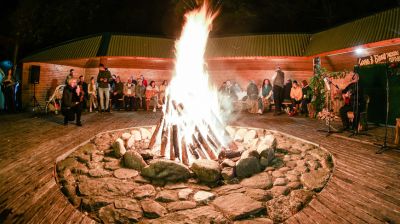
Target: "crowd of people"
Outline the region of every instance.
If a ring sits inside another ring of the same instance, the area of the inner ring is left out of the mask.
[[[121,109],[125,109],[126,111],[149,110],[150,106],[153,108],[153,112],[160,108],[164,101],[166,88],[168,84],[166,80],[158,87],[154,81],[148,82],[143,75],[136,79],[132,77],[128,79],[126,83],[122,81],[120,77],[112,74],[103,64],[100,64],[97,77],[91,77],[89,83],[86,83],[82,75],[77,78],[74,69],[71,69],[65,80],[65,86],[61,102],[61,111],[64,116],[64,126],[70,121],[76,120],[78,126],[82,125],[80,118],[82,111],[88,109],[90,113],[94,111],[103,112],[110,112],[112,108]]]
[[[312,91],[305,79],[300,82],[289,80],[288,78],[285,83],[285,74],[279,67],[271,80],[269,79],[264,79],[259,87],[252,79],[249,83],[245,91],[243,91],[238,83],[233,83],[229,80],[223,83],[219,90],[220,94],[224,97],[225,102],[231,102],[230,106],[233,101],[245,101],[247,102],[250,113],[257,113],[262,114],[266,111],[271,111],[274,105],[274,115],[281,115],[285,109],[291,117],[300,114],[308,117],[308,109],[307,105],[311,102],[312,96]]]

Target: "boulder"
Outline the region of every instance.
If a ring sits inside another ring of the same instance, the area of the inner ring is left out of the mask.
[[[165,208],[160,204],[155,201],[150,199],[146,199],[141,201],[141,205],[143,210],[144,216],[148,218],[156,218],[164,216],[166,213],[167,215],[167,209]]]
[[[270,189],[272,190],[270,190],[273,196],[276,197],[283,195],[287,195],[290,191],[290,189],[286,186],[275,186]]]
[[[124,141],[122,139],[118,138],[113,144],[112,147],[114,151],[114,155],[118,158],[121,158],[126,152],[125,146],[124,145]]]
[[[216,198],[212,203],[218,210],[222,211],[226,217],[227,217],[231,220],[236,220],[246,218],[250,216],[255,215],[266,210],[262,203],[252,199],[244,194],[240,193],[234,193],[227,195],[221,196]]]
[[[292,190],[300,189],[302,186],[302,184],[298,181],[294,181],[296,182],[291,182],[287,184],[287,188],[288,187]]]
[[[247,131],[244,136],[243,139],[244,143],[247,144],[251,144],[249,143],[257,137],[257,135],[256,131],[252,129],[252,130]]]
[[[242,153],[242,154],[240,158],[236,163],[236,176],[240,178],[243,178],[251,176],[256,173],[260,172],[261,170],[261,166],[259,162],[259,159],[256,157],[251,153],[252,151],[247,150]]]
[[[76,159],[71,157],[69,157],[57,163],[56,168],[58,172],[61,172],[67,169],[73,169],[73,167],[75,167],[78,163]]]
[[[214,194],[210,192],[204,191],[199,191],[195,193],[193,197],[194,201],[198,203],[199,204],[206,204],[211,200],[215,198],[215,194]]]
[[[239,184],[247,188],[262,189],[267,189],[271,188],[273,184],[271,176],[267,173],[263,172],[264,173],[260,173],[248,178],[243,179]]]
[[[116,160],[112,161],[106,162],[104,163],[104,167],[106,170],[110,170],[113,171],[121,168],[120,162],[119,160]]]
[[[267,166],[270,164],[275,157],[275,152],[277,144],[276,138],[272,135],[266,135],[266,136],[260,139],[257,147],[257,151],[260,155],[260,156],[265,158],[266,160],[267,158],[266,164],[268,164]]]
[[[234,193],[244,193],[246,190],[242,185],[238,184],[230,184],[228,185],[224,185],[220,187],[216,188],[215,187],[215,191],[219,196],[226,195]]]
[[[266,205],[269,217],[276,223],[281,223],[285,221],[287,219],[292,216],[292,213],[290,207],[289,197],[285,196],[280,196],[278,197],[273,199],[267,202]]]
[[[131,134],[129,133],[123,133],[121,137],[123,139],[121,140],[128,141],[131,136]]]
[[[310,191],[302,189],[300,190],[295,190],[290,193],[289,198],[290,210],[291,208],[292,213],[295,213],[301,210],[313,197],[314,193],[311,191]]]
[[[224,129],[228,132],[228,133],[231,138],[234,138],[236,132],[235,128],[228,126]]]
[[[123,181],[115,178],[85,178],[79,181],[78,187],[78,191],[80,195],[87,196],[99,196],[103,195],[112,196],[124,196],[131,192],[134,188],[135,190],[136,184],[132,182]]]
[[[260,189],[253,189],[249,188],[248,190],[247,188],[245,194],[255,200],[260,201],[267,201],[273,198],[271,191],[267,191]]]
[[[144,185],[142,185],[137,187],[133,190],[134,196],[135,198],[140,200],[141,199],[149,197],[151,197],[155,196],[156,192],[154,187],[152,185],[148,184]]]
[[[125,209],[119,209],[115,208],[112,204],[107,206],[103,207],[99,210],[99,217],[103,223],[107,224],[110,223],[131,223],[138,222],[142,215],[141,211],[132,211]]]
[[[230,181],[235,177],[234,168],[232,167],[224,167],[221,172],[221,174],[222,178],[226,181]]]
[[[135,137],[136,136],[132,135],[131,136],[127,141],[126,145],[127,149],[133,149],[134,147],[135,142],[136,140],[135,141]]]
[[[140,171],[147,165],[140,154],[133,150],[129,150],[131,151],[126,152],[123,158],[124,164],[125,167],[133,169]]]
[[[146,160],[153,159],[154,155],[152,151],[148,149],[142,149],[144,150],[140,150],[140,154],[144,160]]]
[[[167,205],[167,209],[171,212],[173,212],[183,210],[191,209],[195,208],[197,204],[195,202],[189,201],[178,201],[170,203]]]
[[[97,169],[93,169],[89,170],[88,175],[91,177],[97,178],[108,177],[112,176],[112,173],[103,169],[99,168],[95,168]]]
[[[181,200],[188,200],[190,195],[193,193],[193,190],[189,188],[184,188],[186,189],[182,189],[178,191],[178,198]]]
[[[318,169],[320,170],[311,171],[308,173],[306,173],[302,174],[301,178],[300,178],[303,185],[306,189],[316,191],[320,191],[324,187],[328,180],[330,175],[330,171],[325,169]]]
[[[211,160],[204,159],[195,160],[191,167],[191,169],[196,175],[199,180],[203,182],[212,183],[216,182],[220,179],[221,175],[221,170],[218,162]]]
[[[184,165],[170,160],[160,159],[156,159],[151,161],[149,165],[143,168],[141,174],[146,177],[157,179],[162,179],[168,181],[180,181],[187,180],[191,176],[189,168]]]
[[[235,133],[234,140],[234,141],[241,142],[245,141],[244,140],[244,136],[246,135],[247,131],[246,129],[240,129]]]
[[[138,171],[130,169],[121,168],[116,170],[115,169],[114,173],[113,173],[116,178],[121,179],[128,179],[138,176]]]
[[[97,211],[102,207],[112,204],[114,201],[115,200],[111,197],[101,196],[93,196],[89,197],[84,197],[82,200],[81,206],[84,210],[92,212],[95,211]]]
[[[287,179],[285,178],[279,178],[275,179],[275,180],[273,185],[276,186],[283,186],[287,184]]]
[[[165,203],[176,201],[178,200],[178,196],[176,191],[172,190],[162,190],[164,191],[160,191],[156,196],[155,200],[161,202],[167,202]]]
[[[140,133],[143,140],[146,139],[150,139],[152,135],[152,133],[146,128],[140,128],[139,131],[140,129]]]
[[[229,159],[224,159],[222,163],[221,162],[221,167],[224,167],[222,168],[227,167],[235,167],[235,162]]]
[[[141,134],[142,133],[138,130],[132,130],[131,133],[131,137],[133,137],[133,140],[136,141],[140,141],[142,139]]]

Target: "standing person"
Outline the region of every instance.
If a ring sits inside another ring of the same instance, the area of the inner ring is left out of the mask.
[[[114,86],[112,94],[112,101],[115,106],[115,107],[119,109],[120,105],[118,105],[119,99],[123,98],[124,87],[124,83],[122,82],[121,81],[119,76],[117,76],[115,80]]]
[[[275,110],[274,115],[279,115],[283,113],[282,110],[282,104],[284,96],[284,90],[283,92],[284,84],[284,73],[281,69],[279,66],[272,80],[273,86],[273,93],[275,106]]]
[[[258,113],[261,114],[262,114],[265,108],[270,106],[272,99],[272,85],[269,79],[264,79],[263,82],[261,89],[261,96],[259,100]]]
[[[257,101],[258,99],[259,91],[257,86],[253,80],[251,80],[247,88],[247,95],[250,109],[249,110],[250,113],[257,113],[258,109],[258,105]]]
[[[136,109],[140,109],[138,108],[145,109],[146,107],[146,102],[145,95],[146,87],[144,87],[143,82],[141,79],[138,79],[138,84],[135,89],[135,93]]]
[[[99,72],[97,78],[98,87],[99,91],[100,104],[101,112],[104,112],[106,109],[109,113],[110,111],[110,107],[109,103],[110,95],[110,90],[109,81],[111,81],[112,77],[111,78],[111,73],[107,70],[103,64],[100,64],[99,68]],[[105,107],[104,104],[104,99],[105,101]]]
[[[68,85],[70,79],[74,78],[75,71],[73,70],[75,69],[70,69],[69,73],[66,78],[65,83],[65,85]]]
[[[293,81],[291,90],[290,95],[290,97],[292,101],[292,108],[290,112],[289,111],[289,116],[293,116],[296,115],[300,108],[299,107],[299,106],[301,103],[303,97],[303,93],[302,89],[298,83],[296,82],[298,81]]]
[[[92,112],[92,107],[94,107],[94,109],[97,109],[96,103],[97,101],[97,88],[94,77],[91,77],[90,84],[88,86],[89,104],[89,111]]]
[[[127,112],[129,107],[129,111],[135,110],[135,111],[137,110],[135,104],[135,84],[132,83],[132,79],[130,77],[127,82],[124,86],[124,97],[125,105],[125,109]]]
[[[352,80],[342,92],[342,94],[345,104],[341,107],[339,111],[343,126],[344,127],[340,130],[342,131],[349,130],[350,128],[350,123],[349,119],[347,115],[348,112],[353,112],[354,114],[354,118],[353,123],[351,128],[355,131],[358,126],[359,119],[360,115],[360,112],[364,110],[365,105],[364,98],[363,89],[360,84],[358,86],[359,76],[355,73]]]
[[[12,69],[9,69],[7,75],[7,76],[3,81],[4,90],[5,100],[5,107],[7,112],[10,113],[14,113],[15,111],[15,99],[14,90],[15,82],[13,78],[12,77]]]
[[[78,85],[82,87],[82,90],[84,95],[84,99],[82,105],[83,110],[86,110],[87,108],[87,103],[89,95],[88,92],[88,84],[84,81],[84,77],[81,75],[80,77],[79,75],[79,80]]]
[[[77,85],[77,80],[73,78],[72,77],[69,81],[68,85],[64,88],[62,99],[62,106],[61,110],[63,115],[64,115],[64,125],[67,125],[69,121],[73,121],[75,118],[75,114],[76,116],[76,125],[78,126],[82,126],[81,121],[81,101],[83,92],[81,92],[81,90]]]
[[[291,96],[290,96],[293,84],[291,79],[287,79],[289,80],[286,80],[286,82],[284,86],[284,96],[283,100],[287,100],[289,101],[291,100]]]
[[[303,97],[301,103],[301,114],[305,115],[307,118],[308,114],[308,105],[311,101],[312,95],[312,90],[309,86],[306,80],[303,80],[302,83],[302,91]]]
[[[146,98],[151,100],[150,101],[153,105],[153,112],[156,112],[156,109],[160,107],[160,105],[158,103],[158,98],[159,88],[155,85],[155,81],[151,81],[149,86],[147,86],[146,91]]]
[[[144,75],[141,75],[140,78],[142,80],[143,84],[143,86],[147,88],[148,84],[147,80],[144,78]]]
[[[5,101],[3,93],[3,80],[6,78],[2,68],[0,68],[0,112],[2,112],[4,110],[5,106]]]
[[[159,89],[159,100],[161,104],[164,104],[165,102],[165,93],[166,89],[168,86],[168,84],[166,80],[164,80],[160,86]]]

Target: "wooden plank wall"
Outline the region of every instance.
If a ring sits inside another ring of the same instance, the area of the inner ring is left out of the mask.
[[[36,65],[40,66],[40,75],[39,84],[36,84],[36,97],[42,107],[44,108],[47,97],[49,89],[54,88],[58,85],[64,84],[66,78],[69,73],[69,70],[73,68],[78,76],[84,74],[85,70],[84,68],[53,64],[43,63],[25,63],[23,65],[22,84],[21,88],[22,94],[22,102],[24,109],[32,106],[32,99],[34,87],[29,81],[30,77],[30,68],[32,65]]]

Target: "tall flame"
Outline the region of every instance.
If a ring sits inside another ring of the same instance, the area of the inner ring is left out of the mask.
[[[224,128],[222,124],[222,117],[216,88],[211,85],[209,81],[209,76],[205,68],[205,63],[204,56],[208,38],[216,13],[211,13],[205,0],[204,3],[200,8],[190,11],[185,14],[185,21],[180,38],[175,44],[176,56],[174,75],[166,92],[167,99],[166,103],[163,107],[164,117],[166,126],[171,126],[175,125],[178,129],[179,146],[182,144],[182,139],[185,139],[185,144],[189,147],[193,142],[193,136],[200,134],[205,137],[210,136],[210,129],[215,140],[220,143],[219,147],[212,148],[214,154],[218,155],[222,148],[226,148],[227,142]],[[192,163],[195,158],[190,152],[188,155],[189,163]],[[211,159],[207,153],[204,153],[208,159]],[[182,153],[180,153],[180,161],[182,161]],[[198,149],[205,151],[202,146]],[[170,138],[168,144],[172,144]],[[165,153],[167,158],[169,153]],[[172,148],[166,147],[167,150]]]

